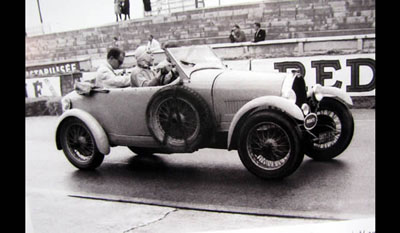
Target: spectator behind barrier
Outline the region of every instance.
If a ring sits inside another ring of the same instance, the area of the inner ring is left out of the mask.
[[[246,41],[246,37],[243,31],[241,31],[239,25],[235,24],[231,31],[231,33],[229,37],[231,42],[233,43],[238,42],[244,42]]]
[[[256,22],[257,23],[254,23],[255,32],[254,37],[254,41],[252,42],[255,42],[264,41],[266,37],[266,31],[262,29],[261,30],[261,26],[260,23]]]

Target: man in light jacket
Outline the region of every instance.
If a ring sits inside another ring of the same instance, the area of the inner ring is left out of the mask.
[[[97,71],[95,78],[95,86],[98,87],[113,88],[126,87],[130,86],[130,75],[121,75],[117,74],[115,70],[119,68],[122,64],[124,60],[125,56],[125,52],[118,48],[111,48],[107,54],[107,61],[103,64],[100,65]]]
[[[148,37],[147,48],[148,51],[153,52],[161,49],[160,43],[155,39],[154,39],[153,35],[149,35]]]

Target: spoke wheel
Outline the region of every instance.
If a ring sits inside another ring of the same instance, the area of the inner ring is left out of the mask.
[[[156,141],[161,144],[162,150],[170,153],[181,152],[192,152],[207,144],[213,133],[214,125],[208,105],[198,93],[191,89],[185,86],[168,86],[161,89],[154,95],[150,101],[146,111],[148,129]]]
[[[309,141],[306,145],[306,154],[313,159],[323,161],[332,159],[342,153],[349,145],[352,139],[354,131],[354,121],[351,113],[347,106],[337,100],[330,98],[325,98],[319,103],[319,107],[316,113],[318,117],[318,122],[314,129],[310,131],[313,136],[309,138]]]
[[[284,165],[288,159],[290,154],[291,148],[289,137],[285,131],[278,125],[274,123],[270,122],[265,123],[261,122],[250,129],[247,140],[247,149],[251,159],[255,164],[263,169],[270,170],[278,169]]]
[[[317,112],[318,119],[318,123],[316,127],[311,131],[318,137],[313,144],[313,146],[320,149],[327,148],[331,147],[337,143],[340,136],[342,132],[342,125],[338,116],[335,112],[326,110],[322,110]]]
[[[168,140],[175,145],[186,144],[198,135],[200,130],[200,119],[199,114],[195,108],[191,103],[184,99],[180,98],[175,98],[171,97],[161,101],[155,113],[156,122],[160,130],[160,137],[162,137],[164,142]]]
[[[67,119],[62,126],[61,137],[62,147],[65,154],[67,158],[72,164],[78,168],[83,169],[92,169],[98,167],[102,162],[105,156],[99,152],[96,146],[94,138],[87,126],[81,121],[75,118]]]
[[[239,127],[241,127],[238,140],[238,151],[240,159],[246,168],[252,173],[259,177],[267,179],[279,179],[290,175],[299,167],[304,157],[302,145],[302,135],[299,129],[291,119],[284,113],[277,111],[261,111],[250,114]]]

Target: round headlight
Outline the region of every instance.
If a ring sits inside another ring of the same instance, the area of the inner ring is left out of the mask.
[[[62,98],[61,102],[63,111],[65,111],[71,109],[71,100],[68,98]]]

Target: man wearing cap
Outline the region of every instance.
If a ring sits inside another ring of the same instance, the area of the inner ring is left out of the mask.
[[[146,46],[140,46],[135,50],[134,55],[136,59],[137,63],[136,67],[132,69],[131,78],[131,86],[136,87],[156,86],[160,85],[160,78],[161,74],[160,72],[156,72],[151,69],[154,60],[153,56],[151,52],[147,50]]]
[[[130,79],[129,75],[121,76],[123,75],[119,75],[114,71],[121,66],[124,60],[125,56],[125,52],[118,48],[111,48],[107,54],[107,62],[100,65],[97,71],[95,78],[95,86],[98,87],[113,88],[126,87],[130,86]]]

